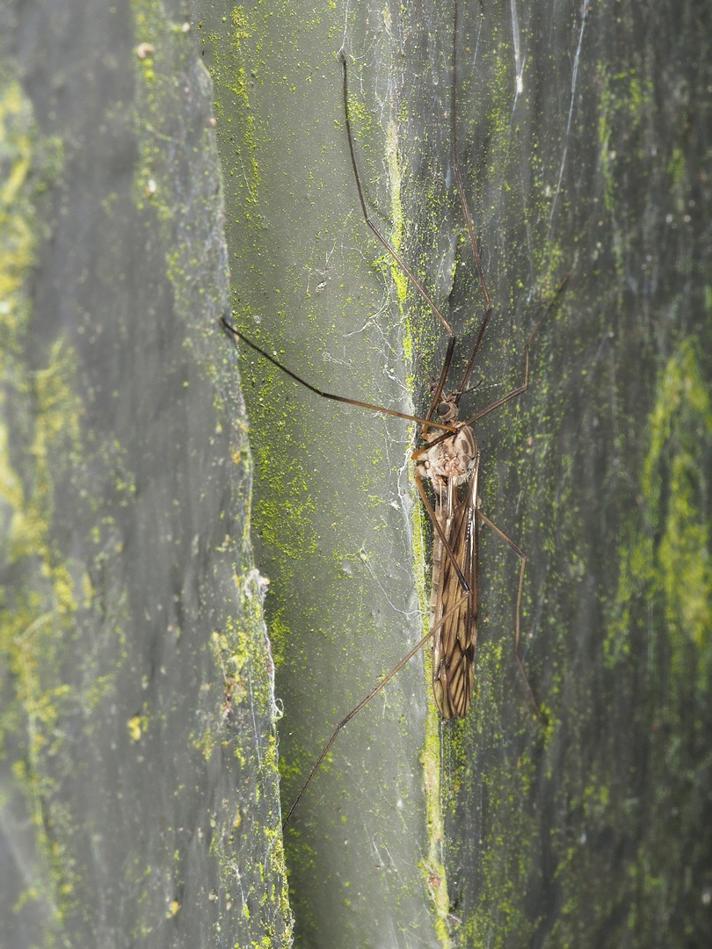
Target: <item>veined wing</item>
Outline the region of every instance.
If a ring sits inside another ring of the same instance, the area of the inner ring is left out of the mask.
[[[433,638],[433,686],[436,703],[443,718],[464,717],[470,707],[474,682],[474,668],[477,638],[478,580],[478,556],[476,520],[477,487],[479,458],[477,458],[470,478],[464,485],[450,490],[445,497],[438,499],[436,513],[456,559],[470,588],[469,595],[463,601],[463,589],[450,559],[444,552],[442,543],[436,533],[433,542],[433,571],[431,601],[431,621],[434,627],[441,622]]]

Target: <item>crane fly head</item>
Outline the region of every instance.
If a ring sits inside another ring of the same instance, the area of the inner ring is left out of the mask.
[[[447,424],[451,424],[457,421],[459,413],[456,394],[443,394],[436,408],[435,413],[438,421]]]

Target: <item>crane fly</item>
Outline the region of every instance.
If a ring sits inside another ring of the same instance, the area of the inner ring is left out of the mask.
[[[343,48],[339,54],[342,70],[343,106],[351,163],[360,206],[365,223],[439,321],[449,341],[439,378],[432,385],[428,412],[422,417],[325,391],[303,379],[222,317],[225,330],[319,397],[416,423],[418,445],[411,454],[417,490],[433,527],[431,613],[430,629],[335,727],[283,820],[286,825],[340,732],[386,685],[428,641],[432,639],[433,693],[442,719],[463,718],[472,704],[477,638],[479,575],[479,528],[483,524],[510,547],[520,560],[514,624],[514,653],[532,709],[540,714],[520,653],[520,621],[526,556],[519,546],[486,515],[480,505],[479,486],[480,452],[474,428],[476,422],[526,391],[529,384],[529,351],[544,318],[537,323],[525,346],[522,383],[463,421],[459,416],[460,401],[466,393],[494,306],[484,276],[477,236],[457,157],[456,104],[458,8],[455,2],[451,102],[451,158],[455,182],[484,305],[483,316],[460,382],[449,392],[446,388],[457,340],[451,325],[431,296],[369,214],[357,162],[349,105],[347,60]],[[545,312],[550,312],[566,283],[564,279]],[[429,498],[426,484],[430,485],[435,504]]]

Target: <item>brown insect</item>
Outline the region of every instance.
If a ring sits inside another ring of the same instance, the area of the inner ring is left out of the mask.
[[[529,384],[529,350],[540,327],[541,320],[528,339],[524,352],[523,379],[518,386],[463,421],[459,420],[460,401],[466,393],[493,309],[480,258],[479,245],[457,158],[456,120],[457,36],[457,3],[455,7],[452,72],[451,131],[452,163],[456,185],[484,303],[483,317],[461,380],[453,391],[445,391],[457,340],[451,326],[431,296],[369,215],[357,164],[349,108],[347,61],[343,50],[339,53],[342,67],[344,113],[352,166],[364,221],[438,319],[449,339],[439,379],[433,384],[429,409],[424,418],[321,390],[300,377],[222,318],[224,328],[307,389],[324,398],[418,423],[419,446],[412,452],[417,490],[433,526],[431,620],[429,632],[392,668],[334,728],[330,737],[313,766],[284,819],[286,825],[342,728],[361,711],[432,637],[434,697],[443,719],[466,716],[472,701],[478,628],[479,550],[478,535],[480,524],[488,527],[514,551],[520,561],[514,625],[514,654],[532,707],[539,715],[539,708],[528,681],[520,653],[520,623],[522,594],[527,558],[521,548],[482,511],[478,492],[480,453],[473,426],[476,422],[526,391]],[[567,281],[563,282],[546,311],[550,311]],[[424,482],[428,481],[435,497],[432,505]]]
[[[438,632],[433,637],[433,689],[436,702],[442,718],[465,717],[472,701],[477,637],[479,570],[479,525],[483,523],[512,548],[520,560],[519,578],[515,616],[514,653],[525,683],[531,704],[538,714],[538,706],[527,679],[520,653],[520,617],[526,555],[482,510],[478,492],[480,452],[473,427],[474,422],[523,392],[529,386],[528,351],[535,334],[531,335],[526,348],[523,383],[457,427],[457,433],[443,437],[427,431],[420,433],[426,444],[414,452],[412,458],[417,460],[416,481],[420,495],[435,527],[432,561],[431,632]],[[457,425],[460,398],[468,375],[454,393],[443,395],[436,391],[441,400],[437,406],[439,420]],[[435,496],[435,509],[431,507],[422,482],[428,477]],[[483,332],[482,327],[472,355],[476,355]],[[489,310],[483,320],[483,328],[489,318]]]

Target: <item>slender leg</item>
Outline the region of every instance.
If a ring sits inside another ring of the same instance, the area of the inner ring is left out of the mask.
[[[434,389],[427,415],[428,420],[432,419],[434,415],[441,398],[449,371],[456,341],[456,339],[453,335],[449,340],[445,358],[438,381]],[[422,426],[420,435],[424,435],[429,427],[432,427],[432,423]]]
[[[440,423],[401,412],[374,404],[337,395],[321,390],[307,382],[288,368],[230,324],[223,316],[221,322],[226,331],[230,333],[233,338],[241,340],[295,381],[304,386],[310,391],[323,398],[375,412],[437,428],[447,434],[452,434],[457,430],[457,426]]]
[[[418,461],[424,456],[433,445],[436,445],[443,441],[448,437],[450,437],[451,433],[443,433],[443,436],[426,443],[418,448],[414,449],[410,456],[412,461]]]
[[[486,284],[473,217],[468,202],[458,155],[457,126],[457,58],[459,9],[457,0],[455,0],[453,24],[453,44],[451,94],[451,158],[456,186],[467,230],[473,258],[476,267],[482,295],[485,307],[485,311],[473,350],[460,383],[457,389],[458,401],[467,387],[482,340],[493,310],[492,300]]]
[[[522,383],[513,389],[504,396],[482,409],[469,418],[459,423],[460,426],[471,425],[477,421],[527,390],[529,383],[529,350],[546,318],[556,305],[561,294],[566,287],[570,275],[566,275],[558,287],[552,300],[548,305],[544,315],[534,328],[526,344],[524,358],[524,378]],[[413,454],[412,458],[419,458],[430,448],[450,437],[450,433],[444,433]]]
[[[477,270],[486,310],[491,309],[492,301],[485,281],[474,223],[467,199],[457,152],[457,66],[458,4],[456,0],[454,7],[453,46],[451,100],[451,141],[452,161],[455,180],[472,250],[473,257]]]
[[[424,507],[437,533],[445,551],[451,562],[458,578],[461,587],[464,593],[469,592],[470,588],[469,584],[465,578],[460,566],[436,514],[428,498],[423,481],[416,468],[414,474],[417,489]]]
[[[529,385],[529,355],[530,349],[547,317],[557,305],[560,297],[568,283],[570,275],[567,274],[557,288],[553,297],[547,306],[543,315],[536,324],[527,341],[524,352],[524,362],[523,381],[504,396],[479,411],[464,423],[470,425],[526,391]]]
[[[529,350],[541,326],[541,320],[535,327],[528,340],[525,349],[523,379],[522,383],[511,390],[505,395],[479,411],[464,423],[470,425],[523,393],[528,389],[529,383]]]
[[[491,305],[485,312],[475,343],[468,361],[461,381],[456,391],[456,404],[459,404],[461,397],[469,390],[467,387],[474,367],[475,361],[483,340],[485,332],[493,312]]]
[[[401,269],[411,284],[429,306],[434,314],[439,320],[450,338],[454,336],[452,328],[428,292],[381,231],[369,215],[366,205],[355,155],[355,150],[349,110],[347,64],[345,53],[342,48],[339,55],[342,64],[343,76],[343,95],[345,119],[352,165],[360,203],[365,222],[374,235]]]
[[[529,681],[521,655],[521,608],[523,593],[524,578],[528,558],[522,549],[503,531],[478,508],[477,517],[514,551],[520,562],[514,624],[514,658],[520,672],[526,688],[527,697],[536,715],[542,719],[542,713]]]
[[[287,825],[307,789],[323,761],[333,745],[340,731],[377,695],[427,642],[444,622],[459,608],[463,600],[467,598],[468,594],[464,594],[455,604],[408,652],[356,705],[335,727],[332,733],[319,756],[313,764],[305,781],[283,820],[283,829]]]

